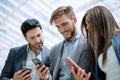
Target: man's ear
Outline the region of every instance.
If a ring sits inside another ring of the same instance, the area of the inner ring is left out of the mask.
[[[77,21],[77,19],[75,15],[72,20],[74,21],[75,24]]]

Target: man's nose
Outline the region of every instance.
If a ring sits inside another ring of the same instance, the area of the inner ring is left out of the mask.
[[[40,42],[40,38],[36,38],[36,42]]]
[[[59,30],[61,33],[64,32],[65,28],[61,27],[60,26]]]

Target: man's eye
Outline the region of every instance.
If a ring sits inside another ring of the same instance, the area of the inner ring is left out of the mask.
[[[55,26],[58,28],[59,28],[59,26]]]
[[[32,39],[34,39],[34,37],[29,38]]]
[[[67,22],[65,23],[64,23],[61,25],[65,26],[69,23]]]

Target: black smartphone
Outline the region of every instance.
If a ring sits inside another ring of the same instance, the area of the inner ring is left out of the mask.
[[[30,67],[24,66],[23,66],[22,70],[23,72],[27,70],[30,70],[30,73],[32,69]]]
[[[32,62],[36,65],[39,64],[40,66],[40,68],[43,64],[38,58],[34,58],[33,60],[32,58]]]

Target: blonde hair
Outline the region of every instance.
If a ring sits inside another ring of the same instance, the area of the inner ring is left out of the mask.
[[[60,6],[62,7],[58,7],[55,11],[54,10],[51,16],[50,20],[51,26],[53,22],[53,21],[58,18],[62,16],[64,14],[71,19],[74,18],[72,17],[76,15],[75,14],[72,7],[70,6]]]

